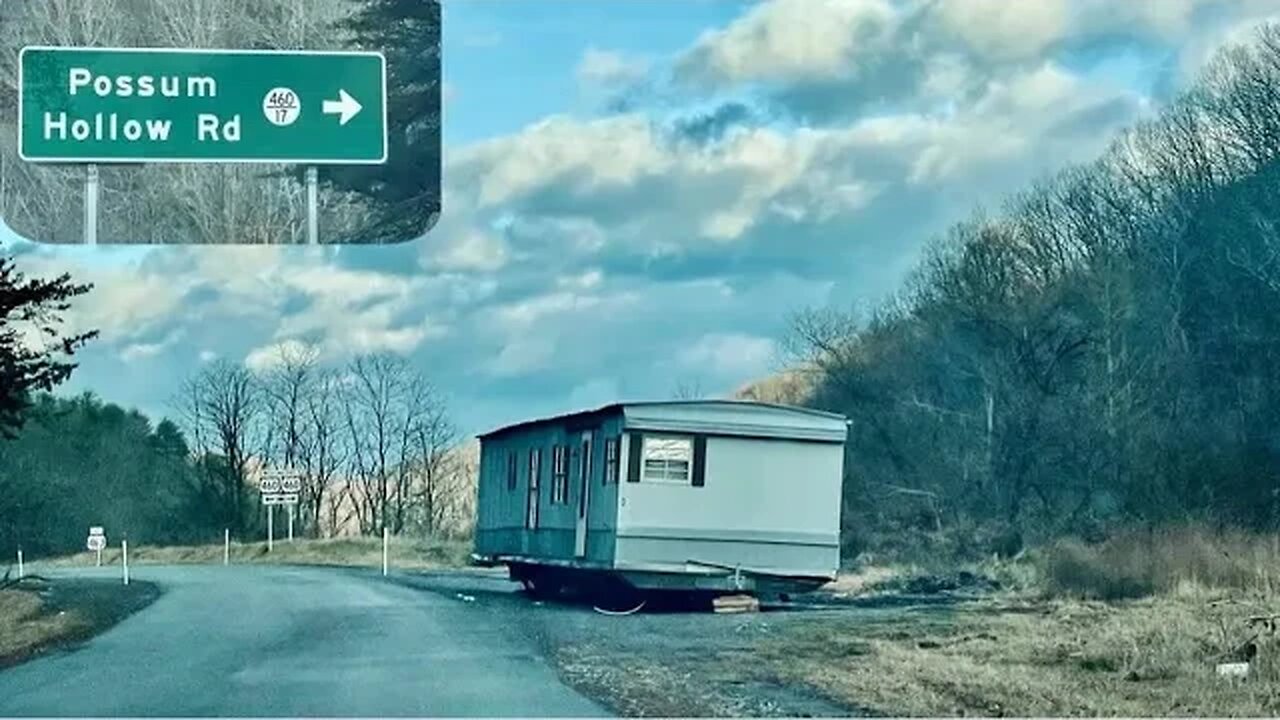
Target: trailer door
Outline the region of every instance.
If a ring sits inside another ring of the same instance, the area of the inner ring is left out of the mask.
[[[581,438],[579,469],[579,480],[580,488],[578,498],[578,510],[575,531],[575,556],[580,558],[586,556],[586,540],[590,492],[592,484],[590,481],[592,466],[593,431],[584,431]]]

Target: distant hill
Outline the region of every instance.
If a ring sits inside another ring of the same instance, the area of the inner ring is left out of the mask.
[[[735,399],[790,405],[804,405],[811,397],[817,375],[810,369],[788,369],[761,379],[750,382],[736,390],[731,396]]]

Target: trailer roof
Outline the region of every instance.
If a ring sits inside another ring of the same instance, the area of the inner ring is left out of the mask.
[[[498,428],[477,436],[480,440],[541,425],[555,424],[597,416],[608,416],[623,413],[628,408],[672,406],[716,406],[755,407],[809,415],[825,419],[845,421],[845,416],[838,414],[804,407],[754,401],[711,399],[709,400],[676,400],[623,402],[613,403],[589,410],[576,411],[559,415],[523,421]]]

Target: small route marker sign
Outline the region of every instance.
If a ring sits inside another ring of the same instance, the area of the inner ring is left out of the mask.
[[[106,548],[106,539],[103,527],[95,526],[90,528],[87,540],[87,549],[91,551],[100,551]]]
[[[300,496],[296,493],[273,493],[262,495],[264,505],[297,505]]]
[[[19,55],[19,154],[25,161],[61,163],[203,163],[382,164],[387,158],[386,61],[379,52],[87,48],[27,46]]]
[[[299,494],[301,490],[301,473],[295,470],[287,468],[275,468],[264,471],[259,482],[259,488],[263,504],[268,505],[288,505],[297,504]]]

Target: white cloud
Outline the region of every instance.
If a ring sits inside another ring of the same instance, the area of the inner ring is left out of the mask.
[[[1045,50],[1066,36],[1071,29],[1071,0],[1035,0],[1031,2],[1011,2],[1007,0],[953,0],[940,2],[931,6],[930,19],[937,23],[941,32],[958,37],[971,50],[991,59],[1004,60],[1016,60],[1039,57]]]
[[[496,377],[509,377],[522,375],[546,368],[555,355],[556,345],[552,338],[544,336],[518,337],[504,345],[498,355],[486,364],[487,372]]]
[[[589,89],[614,89],[628,85],[645,77],[649,70],[649,64],[644,58],[630,57],[619,52],[605,50],[589,47],[584,53],[575,71],[576,78],[580,84]]]
[[[726,27],[705,32],[677,62],[677,74],[687,80],[719,86],[758,81],[801,81],[828,80],[847,76],[859,67],[859,58],[864,53],[881,51],[898,13],[888,0],[772,0],[757,5]]]
[[[125,344],[118,353],[119,358],[126,362],[135,362],[155,357],[175,346],[185,335],[185,330],[180,328],[168,334],[164,339],[157,342]]]
[[[738,382],[767,372],[776,352],[775,343],[771,338],[731,333],[713,333],[704,336],[680,352],[678,359],[683,366],[693,371],[709,373],[721,378],[727,378]]]
[[[317,355],[318,349],[307,343],[294,339],[283,341],[260,346],[251,350],[245,358],[244,364],[248,369],[260,372],[265,371],[279,366],[287,358],[299,358]]]

